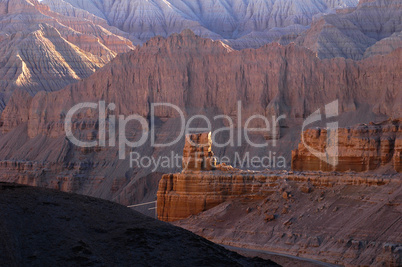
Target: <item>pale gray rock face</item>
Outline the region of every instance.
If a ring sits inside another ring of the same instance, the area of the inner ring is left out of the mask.
[[[314,50],[320,58],[342,57],[356,59],[361,59],[372,53],[366,50],[381,40],[401,31],[401,0],[372,0],[364,1],[350,0],[224,0],[217,1],[213,0],[198,1],[180,0],[153,0],[149,1],[107,0],[45,0],[51,9],[59,13],[69,16],[82,16],[89,17],[89,13],[128,34],[133,43],[140,44],[157,35],[166,37],[173,33],[179,33],[186,29],[190,29],[199,36],[216,40],[220,40],[236,49],[256,48],[268,43],[276,41],[282,44],[294,42]],[[377,44],[375,50],[383,53],[390,52],[401,45],[394,40],[390,46],[389,41]]]
[[[173,33],[178,33],[186,29],[190,29],[199,36],[215,39],[226,39],[226,43],[231,44],[236,48],[257,47],[274,40],[285,34],[299,34],[301,28],[308,26],[312,21],[314,16],[329,13],[333,13],[334,9],[357,6],[358,0],[228,0],[210,0],[200,1],[178,0],[158,0],[144,1],[136,0],[132,1],[126,0],[60,0],[56,2],[67,2],[76,8],[84,10],[108,21],[109,24],[118,28],[123,31],[130,33],[131,39],[145,41],[157,35],[167,36]],[[51,10],[67,15],[72,13],[60,4],[50,4]],[[45,3],[53,2],[57,0],[46,0]],[[281,31],[276,30],[283,27]]]
[[[356,9],[343,10],[335,14],[324,16],[314,22],[309,30],[305,32],[297,39],[296,43],[300,45],[305,46],[315,51],[320,58],[324,58],[343,57],[358,60],[373,54],[382,54],[402,46],[398,40],[398,34],[402,29],[402,0],[372,0],[370,1],[361,1]],[[381,39],[392,37],[382,42]]]
[[[390,36],[390,37],[382,39],[383,40],[379,41],[372,46],[367,49],[364,54],[364,58],[365,58],[376,55],[384,55],[389,53],[393,51],[398,48],[402,47],[402,32],[397,32]]]

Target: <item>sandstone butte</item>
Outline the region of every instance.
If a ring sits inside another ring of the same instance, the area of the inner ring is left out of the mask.
[[[337,150],[338,164],[333,166],[321,160],[312,154],[309,149],[325,154],[327,149],[327,130],[323,129],[310,129],[303,132],[305,143],[301,142],[298,148],[292,152],[292,169],[296,171],[352,171],[361,172],[375,170],[383,166],[390,165],[390,163],[397,172],[402,172],[401,158],[402,146],[402,128],[401,119],[396,119],[378,123],[362,124],[354,127],[346,128],[342,128],[338,130],[338,146]]]
[[[163,176],[158,189],[158,219],[168,221],[174,221],[186,218],[214,207],[228,200],[236,198],[264,198],[272,192],[272,184],[286,176],[280,173],[276,175],[262,172],[244,171],[225,165],[217,165],[213,159],[212,142],[209,133],[187,135],[183,153],[183,173],[167,174]],[[400,126],[400,120],[388,121],[378,124],[362,125],[348,129],[339,129],[338,165],[333,167],[309,152],[305,146],[301,143],[296,151],[292,155],[292,171],[322,171],[327,172],[336,171],[359,172],[372,171],[387,165],[392,165],[396,172],[402,172],[401,165],[401,158],[402,148],[401,144],[402,132]],[[289,175],[287,179],[291,180],[309,182],[313,185],[346,184],[353,184],[380,185],[388,182],[380,178],[360,180],[341,175],[332,179],[321,178],[317,175],[313,178],[306,178],[302,173]],[[326,131],[318,129],[304,131],[306,145],[318,151],[323,152],[327,143]]]
[[[401,252],[401,239],[400,208],[401,202],[401,175],[396,173],[390,176],[363,171],[379,168],[385,164],[391,164],[400,173],[400,155],[402,150],[398,142],[402,136],[399,128],[400,120],[389,121],[339,130],[340,139],[339,158],[340,170],[349,172],[331,172],[310,155],[304,157],[302,153],[293,154],[293,168],[303,168],[310,170],[321,170],[325,172],[263,171],[244,171],[222,164],[213,164],[213,168],[201,167],[210,162],[211,148],[210,133],[187,136],[184,151],[186,162],[197,162],[198,165],[185,165],[182,173],[162,175],[157,194],[157,211],[159,220],[168,221],[194,232],[215,242],[228,245],[293,254],[344,265],[377,265],[398,266],[402,263]],[[325,134],[323,130],[308,130],[303,133],[306,137],[306,143],[317,149],[322,149],[322,139],[317,137],[317,133]],[[200,150],[200,146],[207,152],[200,156],[195,152]],[[383,215],[387,218],[386,222],[382,220]]]
[[[320,60],[315,54],[307,49],[292,44],[286,46],[270,44],[257,49],[233,50],[220,42],[198,37],[189,30],[166,38],[156,37],[134,51],[118,56],[91,76],[56,92],[40,92],[33,97],[22,90],[16,90],[1,115],[0,156],[0,166],[1,180],[46,187],[108,199],[127,205],[154,200],[161,173],[175,173],[181,169],[153,169],[130,168],[129,158],[122,160],[117,159],[118,147],[78,148],[65,138],[64,119],[69,109],[79,103],[104,101],[117,104],[115,112],[107,114],[127,115],[138,114],[148,119],[150,113],[149,103],[167,102],[179,106],[187,117],[193,114],[205,114],[212,117],[218,114],[229,115],[235,123],[238,100],[242,100],[243,120],[238,124],[241,128],[250,114],[260,114],[269,118],[284,114],[288,118],[281,127],[281,135],[278,141],[278,152],[286,157],[290,167],[292,150],[296,149],[300,137],[301,121],[323,105],[339,99],[339,120],[348,126],[361,122],[377,121],[388,117],[401,118],[401,48],[385,56],[378,55],[359,61],[354,61],[341,58]],[[74,135],[83,140],[95,140],[99,135],[97,128],[98,116],[97,110],[81,110],[73,120]],[[176,113],[170,109],[156,109],[156,116],[159,123],[156,132],[158,142],[163,142],[179,134],[179,125]],[[167,149],[154,149],[147,143],[138,150],[142,155],[155,157],[168,156],[173,152],[181,154],[184,144],[183,140],[176,145]],[[229,149],[214,149],[216,154],[246,152],[251,148],[244,146]],[[140,134],[135,127],[126,130],[133,135]],[[263,154],[267,151],[255,149],[254,154]],[[223,127],[222,123],[218,121],[213,127]]]

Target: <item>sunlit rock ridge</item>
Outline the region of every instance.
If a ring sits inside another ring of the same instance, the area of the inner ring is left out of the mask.
[[[102,26],[84,17],[67,17],[54,12],[36,0],[0,0],[0,108],[2,110],[15,89],[21,89],[33,95],[40,91],[56,91],[73,82],[78,81],[91,75],[98,69],[115,57],[118,53],[127,52],[134,49],[132,42],[124,37],[125,33],[104,23]]]

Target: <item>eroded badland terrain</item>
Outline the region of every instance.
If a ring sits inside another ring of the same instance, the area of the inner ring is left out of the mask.
[[[70,264],[116,265],[137,260],[144,265],[176,265],[183,262],[189,265],[266,265],[274,262],[246,258],[231,253],[207,241],[247,249],[249,254],[264,251],[296,256],[333,264],[349,266],[402,266],[402,40],[402,2],[398,0],[319,0],[315,1],[221,0],[195,1],[181,0],[153,1],[103,0],[0,0],[0,182],[0,232],[4,240],[0,245],[2,260],[11,265]],[[155,216],[155,209],[160,223],[119,205],[130,206],[157,201],[156,205],[134,208],[149,216]],[[288,258],[279,262],[285,266],[307,263]],[[64,241],[55,235],[63,229],[71,229]],[[51,239],[50,249],[32,249],[43,244]],[[255,159],[265,159],[265,165],[248,164]],[[139,146],[131,145],[145,136],[145,141]],[[168,224],[188,229],[200,237]],[[200,129],[186,135],[186,128]],[[160,159],[172,160],[163,166]],[[88,145],[77,144],[72,137]],[[51,260],[46,253],[56,256]]]

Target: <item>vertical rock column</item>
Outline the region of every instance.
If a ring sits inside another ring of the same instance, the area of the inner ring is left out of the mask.
[[[185,144],[183,152],[183,172],[190,171],[210,171],[216,169],[216,160],[212,151],[212,146],[211,133],[201,133],[199,134],[195,134],[187,135]]]
[[[396,139],[395,142],[393,162],[394,167],[397,172],[402,172],[402,128],[399,129],[400,134],[399,135]]]

